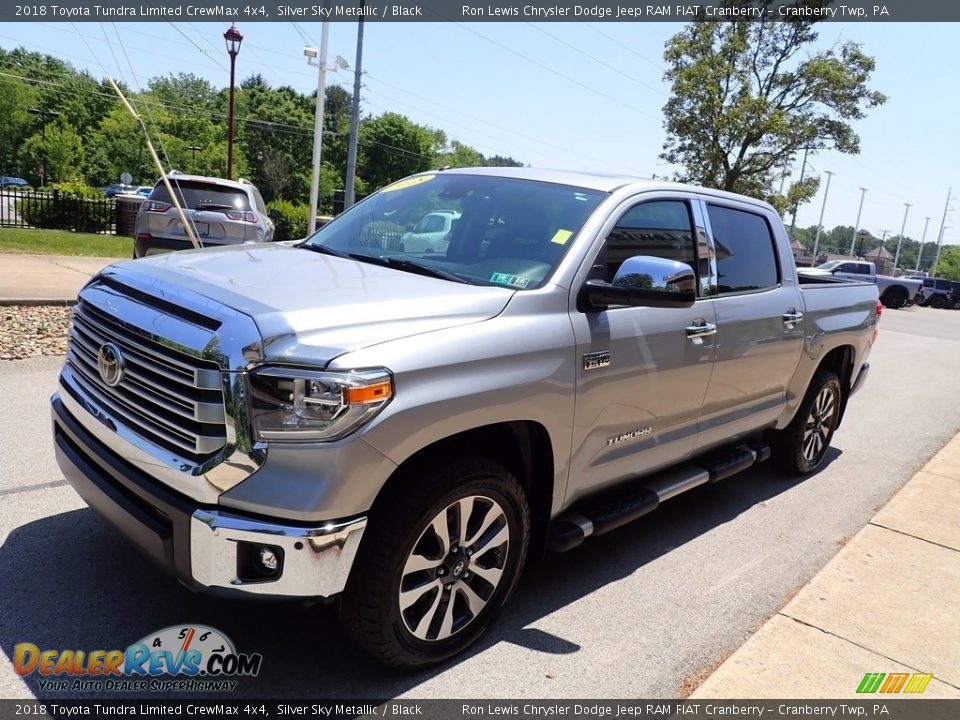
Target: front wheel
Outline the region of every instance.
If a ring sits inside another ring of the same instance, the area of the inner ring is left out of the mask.
[[[348,632],[374,657],[394,667],[421,667],[434,664],[463,651],[483,634],[514,588],[526,556],[530,523],[528,503],[522,489],[509,471],[494,461],[477,458],[450,461],[437,468],[422,468],[404,473],[387,501],[371,513],[369,525],[341,601],[341,621]]]
[[[828,449],[839,420],[841,397],[841,388],[838,376],[831,370],[821,369],[814,377],[791,423],[784,430],[771,432],[770,441],[773,461],[783,469],[793,474],[808,474],[820,466]]]

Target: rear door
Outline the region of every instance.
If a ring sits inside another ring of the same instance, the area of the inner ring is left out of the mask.
[[[577,365],[577,389],[571,474],[578,482],[570,487],[567,501],[623,479],[650,472],[690,455],[696,443],[698,419],[713,365],[715,320],[711,302],[701,298],[690,308],[611,307],[599,312],[584,312],[573,306],[571,315],[576,341]],[[623,203],[611,216],[592,252],[590,269],[585,278],[611,280],[624,259],[639,255],[664,257],[689,264],[699,273],[710,264],[700,253],[708,248],[694,197],[677,192],[644,194]],[[703,287],[710,286],[708,272]]]
[[[769,424],[779,416],[787,399],[787,387],[798,365],[804,341],[803,302],[792,265],[782,266],[775,234],[779,220],[761,208],[744,203],[703,197],[704,212],[716,257],[716,285],[711,292],[717,327],[715,363],[701,418],[698,449],[704,449],[736,438]]]

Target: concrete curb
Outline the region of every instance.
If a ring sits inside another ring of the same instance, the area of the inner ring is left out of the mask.
[[[691,699],[730,698],[893,699],[898,694],[856,693],[866,673],[932,673],[922,698],[960,698],[960,584],[960,433],[899,490],[862,530],[794,597],[690,695]]]
[[[70,299],[48,299],[40,298],[22,299],[0,298],[0,307],[21,306],[33,307],[40,306],[72,306],[76,304],[76,298]]]

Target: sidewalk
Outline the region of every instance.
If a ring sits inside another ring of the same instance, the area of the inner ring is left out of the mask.
[[[923,693],[922,698],[960,698],[960,438],[959,434],[904,486],[884,508],[791,601],[715,671],[690,697],[694,699],[722,698],[893,699],[902,695],[855,693],[866,673],[933,673],[933,677]]]
[[[17,254],[0,254],[0,305],[31,305],[72,303],[83,285],[91,275],[119,259],[91,257]]]

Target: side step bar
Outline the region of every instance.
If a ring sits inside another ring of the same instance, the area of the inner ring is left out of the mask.
[[[620,488],[591,497],[553,521],[550,531],[549,548],[555,552],[564,552],[580,545],[587,536],[604,534],[655,510],[662,502],[701,485],[719,481],[770,458],[770,448],[765,445],[750,446],[741,444],[733,452],[706,457],[696,464],[685,464]]]

